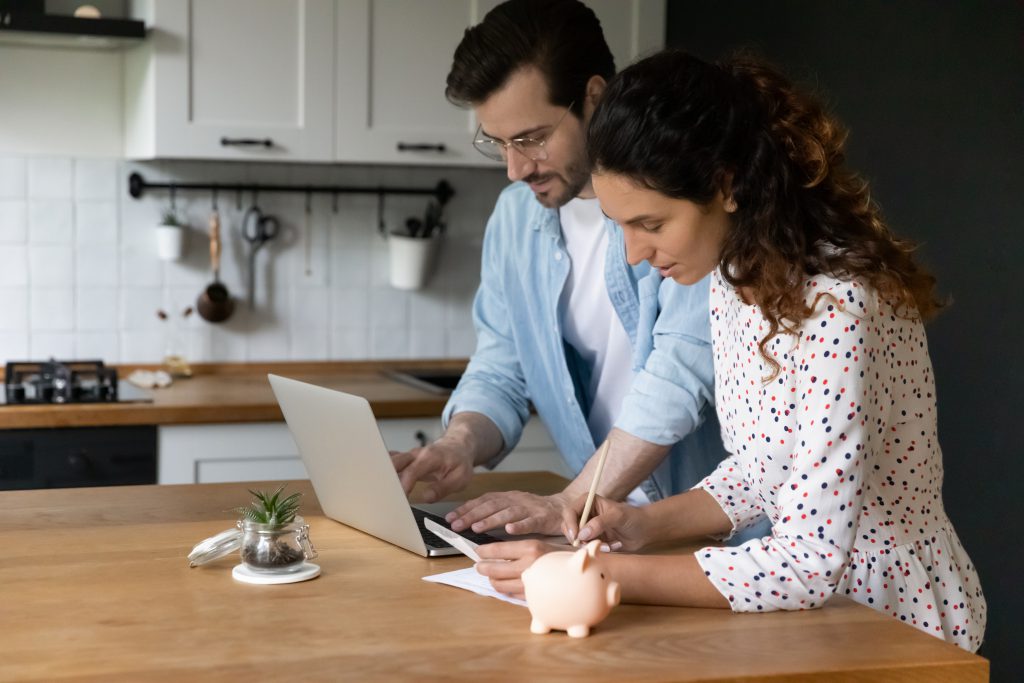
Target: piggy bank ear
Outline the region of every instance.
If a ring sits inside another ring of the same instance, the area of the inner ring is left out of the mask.
[[[576,573],[583,574],[591,562],[592,560],[592,556],[589,552],[590,549],[589,544],[587,547],[581,548],[575,552],[573,554],[569,561],[570,570]]]
[[[570,564],[573,570],[583,573],[599,552],[601,544],[601,540],[593,540],[584,547],[575,552],[571,559]]]

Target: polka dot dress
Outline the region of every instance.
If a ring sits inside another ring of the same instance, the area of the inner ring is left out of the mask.
[[[702,549],[696,556],[707,576],[737,612],[818,608],[834,594],[841,594],[973,652],[980,646],[986,621],[986,605],[975,569],[947,518],[941,499],[942,461],[937,437],[934,381],[922,323],[899,318],[866,287],[821,276],[805,281],[806,299],[815,311],[800,327],[799,336],[779,334],[766,347],[781,368],[779,375],[765,384],[772,371],[757,347],[769,327],[758,307],[746,305],[716,270],[712,280],[710,302],[716,381],[716,404],[728,457],[699,485],[714,496],[739,530],[768,515],[773,535],[734,547]]]

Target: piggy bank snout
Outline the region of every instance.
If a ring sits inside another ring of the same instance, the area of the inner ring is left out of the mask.
[[[621,595],[620,591],[620,587],[618,583],[612,580],[607,587],[607,598],[609,607],[613,607],[619,604]]]

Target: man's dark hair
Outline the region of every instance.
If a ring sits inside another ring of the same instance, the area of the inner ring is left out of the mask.
[[[446,98],[461,107],[478,105],[502,87],[515,71],[528,66],[536,67],[546,78],[551,104],[566,107],[573,103],[576,117],[582,114],[586,83],[595,74],[609,81],[615,72],[614,59],[605,41],[599,20],[591,9],[577,0],[509,0],[489,11],[480,24],[467,29],[454,54],[452,67],[447,78]]]

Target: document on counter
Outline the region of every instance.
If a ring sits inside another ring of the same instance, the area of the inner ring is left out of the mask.
[[[526,606],[526,602],[506,595],[494,590],[487,578],[476,571],[475,567],[470,567],[463,569],[423,577],[424,581],[449,585],[476,593],[484,596],[496,598],[503,601],[522,606]]]

